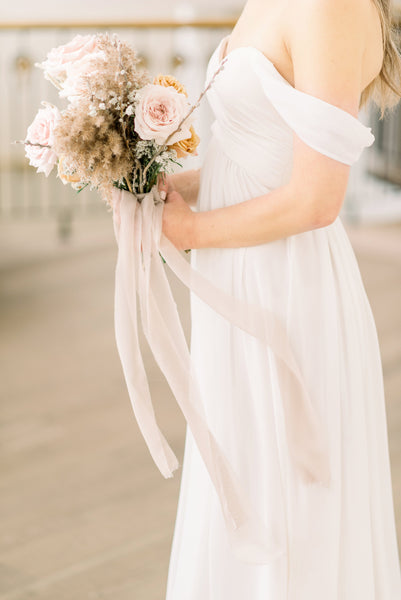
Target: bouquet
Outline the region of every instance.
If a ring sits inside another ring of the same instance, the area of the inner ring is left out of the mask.
[[[147,71],[140,68],[136,51],[115,35],[99,34],[93,35],[77,35],[69,43],[52,49],[44,62],[34,64],[44,70],[44,75],[59,91],[59,96],[68,100],[68,105],[63,111],[45,100],[27,131],[27,138],[24,142],[30,163],[47,177],[57,163],[58,178],[65,184],[70,183],[78,192],[87,186],[98,189],[106,202],[112,204],[111,190],[112,186],[135,193],[147,193],[155,185],[159,174],[169,173],[178,159],[195,153],[200,140],[193,127],[193,111],[198,104],[191,107],[185,87],[173,76],[160,74],[152,79]]]
[[[137,321],[139,305],[143,331],[152,352],[167,380],[189,426],[219,498],[230,542],[238,559],[252,563],[267,563],[282,553],[254,507],[218,441],[208,426],[199,386],[193,371],[190,354],[175,302],[159,255],[161,249],[169,266],[181,281],[217,312],[244,331],[268,344],[291,376],[282,379],[290,386],[284,408],[290,452],[305,481],[326,482],[330,469],[323,428],[315,413],[287,336],[286,325],[267,309],[245,303],[221,290],[194,269],[162,232],[162,215],[164,203],[158,192],[157,178],[169,173],[178,160],[196,152],[200,140],[193,126],[193,113],[227,61],[222,61],[194,105],[190,105],[185,87],[173,76],[159,75],[152,80],[146,70],[140,70],[136,51],[115,35],[97,34],[92,36],[75,36],[72,41],[49,52],[46,60],[38,65],[68,104],[64,111],[45,101],[27,132],[27,139],[23,141],[30,163],[47,177],[57,163],[58,178],[79,192],[88,185],[98,190],[113,212],[113,221],[118,250],[115,280],[115,305],[114,314],[116,341],[131,402],[138,424],[154,460],[164,477],[170,477],[180,463],[157,425],[139,343]]]
[[[59,91],[59,96],[68,100],[68,106],[62,110],[45,100],[28,129],[24,142],[28,161],[47,177],[57,164],[57,175],[65,185],[69,183],[78,192],[88,186],[97,190],[108,205],[113,208],[113,187],[133,193],[140,203],[144,194],[152,191],[155,202],[159,201],[156,186],[158,177],[172,172],[175,164],[182,166],[178,160],[196,154],[200,139],[193,126],[193,111],[200,103],[203,93],[195,105],[190,105],[185,87],[173,76],[160,74],[152,79],[147,71],[140,68],[140,61],[135,50],[117,36],[101,33],[94,35],[77,35],[69,43],[50,50],[45,61],[34,65],[44,70],[44,75]]]

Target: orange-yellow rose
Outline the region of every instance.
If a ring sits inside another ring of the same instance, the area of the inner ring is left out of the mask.
[[[184,86],[172,75],[166,75],[158,74],[154,79],[153,84],[168,87],[170,86],[175,88],[178,92],[184,94],[187,98],[188,96]]]
[[[73,174],[67,173],[64,168],[64,158],[62,155],[59,159],[58,166],[58,175],[64,184],[71,183],[80,182],[80,178]]]
[[[200,142],[200,138],[196,133],[192,124],[190,127],[191,137],[187,139],[182,140],[173,144],[170,148],[176,151],[178,158],[182,158],[189,154],[198,155],[196,149]]]

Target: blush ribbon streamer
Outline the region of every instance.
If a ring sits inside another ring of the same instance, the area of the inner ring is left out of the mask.
[[[117,188],[113,188],[113,224],[118,250],[115,278],[114,319],[116,342],[133,410],[140,429],[154,461],[164,477],[169,478],[179,465],[177,458],[166,440],[157,423],[140,347],[138,332],[138,317],[149,346],[186,420],[219,499],[230,544],[235,555],[242,561],[253,564],[265,564],[284,554],[284,548],[254,509],[247,490],[242,487],[238,476],[230,464],[221,445],[209,426],[199,387],[191,362],[191,356],[161,256],[179,279],[193,292],[214,310],[236,326],[267,344],[275,354],[286,391],[283,397],[283,409],[289,453],[303,481],[307,484],[317,483],[326,486],[330,485],[330,465],[327,441],[322,423],[313,406],[289,342],[287,331],[277,316],[264,307],[245,303],[217,287],[189,264],[183,255],[162,232],[162,214],[164,204],[155,185],[149,193],[137,195]]]

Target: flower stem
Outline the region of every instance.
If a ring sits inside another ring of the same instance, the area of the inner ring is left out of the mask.
[[[34,143],[29,141],[23,140],[16,140],[12,143],[16,144],[19,143],[26,145],[36,146],[44,148],[51,148],[53,147],[49,145],[45,145],[38,143]]]

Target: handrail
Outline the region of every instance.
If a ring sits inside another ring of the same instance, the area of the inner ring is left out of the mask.
[[[225,19],[211,20],[191,20],[179,21],[175,20],[155,21],[150,20],[148,21],[108,21],[66,22],[68,21],[58,22],[52,21],[46,22],[42,21],[34,22],[0,22],[0,29],[54,29],[111,28],[167,29],[172,29],[186,27],[190,27],[204,29],[210,29],[231,28],[236,24],[236,19],[230,18]]]
[[[111,21],[107,20],[95,21],[64,21],[0,22],[0,30],[5,29],[69,29],[118,28],[159,29],[173,29],[187,27],[203,29],[213,29],[228,28],[232,29],[236,23],[238,18],[231,17],[232,18],[176,21],[178,20],[168,20],[156,21],[152,20],[128,21]],[[393,24],[397,26],[401,26],[401,7],[393,6]]]

